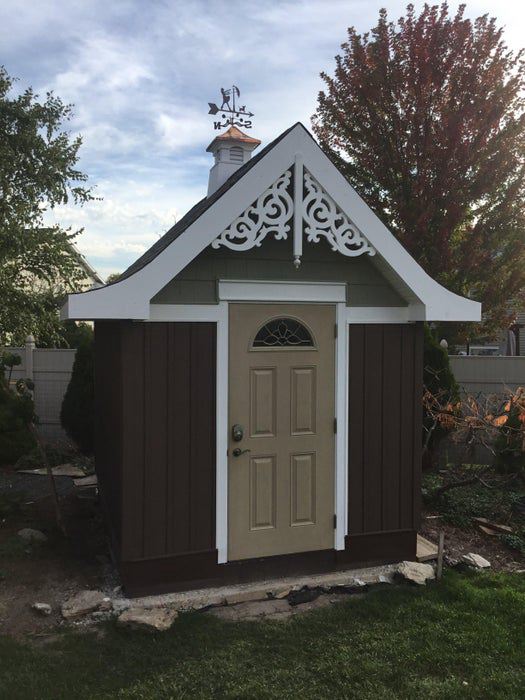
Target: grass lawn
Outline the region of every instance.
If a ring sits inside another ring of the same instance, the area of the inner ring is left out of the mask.
[[[145,698],[371,698],[525,698],[525,574],[495,574],[461,575],[449,571],[441,584],[421,589],[397,587],[374,590],[362,598],[354,599],[283,622],[227,623],[196,612],[182,616],[168,633],[157,635],[123,631],[109,624],[102,639],[94,633],[62,632],[55,641],[42,644],[0,638],[0,697],[8,699]]]

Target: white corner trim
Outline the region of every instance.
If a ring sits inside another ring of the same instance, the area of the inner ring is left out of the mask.
[[[344,302],[346,298],[346,283],[319,283],[283,281],[264,281],[220,280],[219,285],[219,299],[226,301],[246,301],[290,303],[288,302],[303,303],[319,302],[331,303]]]
[[[336,381],[335,412],[337,423],[337,427],[335,451],[335,496],[334,500],[336,517],[335,539],[334,546],[336,550],[344,550],[348,519],[348,334],[348,329],[346,307],[345,303],[336,303],[336,318],[337,328],[335,368]]]
[[[216,546],[218,553],[218,563],[222,564],[228,562],[228,436],[229,356],[229,322],[228,305],[225,301],[218,304],[219,314],[217,321],[217,362],[216,401]]]

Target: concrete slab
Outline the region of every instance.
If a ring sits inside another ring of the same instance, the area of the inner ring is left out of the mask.
[[[256,600],[279,598],[284,595],[286,591],[297,590],[303,587],[329,589],[371,585],[392,580],[398,564],[391,564],[382,566],[346,570],[321,574],[278,578],[244,584],[233,585],[130,599],[124,598],[114,600],[114,609],[139,608],[169,608],[181,611],[197,610],[213,606],[224,605],[228,599],[239,602],[243,599]]]

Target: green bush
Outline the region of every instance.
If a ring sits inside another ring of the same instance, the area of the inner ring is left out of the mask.
[[[31,424],[34,420],[34,405],[30,395],[20,395],[11,390],[2,375],[0,379],[0,465],[12,465],[23,455],[34,449],[36,441],[30,429]]]
[[[71,379],[63,399],[60,416],[62,425],[68,435],[85,455],[93,453],[94,433],[94,377],[93,354],[93,342],[87,342],[80,345],[76,353]]]

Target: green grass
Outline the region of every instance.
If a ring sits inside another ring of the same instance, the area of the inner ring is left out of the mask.
[[[388,698],[416,699],[421,698],[523,698],[525,694],[525,575],[460,575],[449,571],[441,584],[419,589],[400,587],[372,591],[362,598],[293,618],[290,622],[228,623],[197,613],[182,615],[169,632],[159,635],[126,632],[109,624],[104,639],[85,633],[64,633],[53,643],[37,646],[0,637],[0,696],[11,699],[132,698],[192,698],[356,698],[360,700]]]

